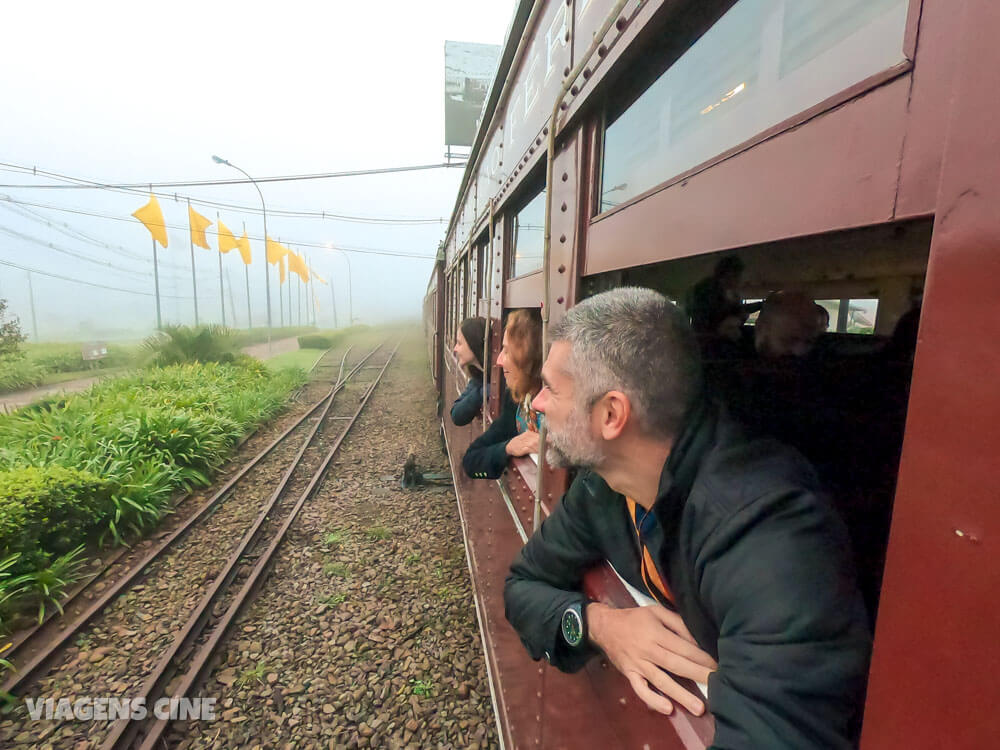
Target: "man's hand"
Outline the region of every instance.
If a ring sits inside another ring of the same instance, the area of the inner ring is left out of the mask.
[[[526,431],[509,440],[506,446],[506,453],[511,456],[525,456],[539,451],[539,433],[531,431]]]
[[[718,668],[717,663],[698,647],[679,615],[659,605],[621,609],[614,609],[598,602],[587,605],[587,618],[590,641],[603,651],[619,671],[628,679],[637,695],[652,709],[665,714],[673,713],[672,700],[682,705],[695,715],[701,715],[705,709],[703,701],[689,692],[668,675],[665,669],[678,676],[705,683],[710,673]]]

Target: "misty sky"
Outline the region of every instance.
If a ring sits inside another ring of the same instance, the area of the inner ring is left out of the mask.
[[[112,183],[241,178],[238,172],[210,161],[215,153],[259,177],[438,163],[443,161],[444,40],[502,44],[515,0],[439,0],[435,2],[326,3],[176,2],[40,2],[8,4],[0,37],[0,102],[0,162]],[[0,260],[132,291],[152,292],[150,233],[130,216],[149,196],[97,190],[0,187]],[[439,218],[441,223],[394,226],[268,215],[268,234],[295,248],[297,242],[392,250],[432,257],[444,234],[463,170],[456,169],[261,185],[269,209],[320,211],[379,218]],[[87,338],[146,333],[155,325],[155,299],[31,274],[40,339]],[[352,252],[354,316],[368,323],[418,314],[433,261]],[[169,230],[169,248],[159,251],[164,322],[193,323],[186,202],[160,198],[166,222],[183,228]],[[195,247],[201,322],[220,322],[217,240],[210,235],[211,251]],[[347,322],[347,265],[342,252],[302,247],[315,269],[334,284],[340,325]],[[26,271],[0,265],[0,296],[8,298],[26,333],[32,332]],[[252,184],[176,189],[177,194],[256,208],[261,200]],[[243,264],[235,252],[222,257],[232,283],[237,325],[247,325]],[[254,263],[250,268],[254,325],[264,325],[263,246],[253,242]],[[222,221],[239,236],[244,222],[251,237],[262,235],[261,215],[220,208]],[[55,184],[54,180],[0,167],[2,185]],[[321,326],[331,325],[330,288],[319,285]],[[110,215],[123,220],[83,215],[56,208]],[[195,207],[215,222],[214,209]],[[276,296],[272,303],[275,326],[279,320]],[[227,290],[226,315],[233,324]]]

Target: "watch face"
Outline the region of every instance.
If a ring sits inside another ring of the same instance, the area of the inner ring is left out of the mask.
[[[581,645],[583,638],[583,626],[582,619],[578,611],[574,608],[569,608],[564,613],[562,619],[562,629],[563,637],[569,645],[575,647]]]

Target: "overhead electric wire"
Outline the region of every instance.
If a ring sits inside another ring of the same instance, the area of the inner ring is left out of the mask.
[[[51,249],[59,253],[96,265],[102,266],[112,272],[139,277],[145,279],[153,279],[153,273],[146,271],[141,271],[120,267],[107,260],[98,259],[35,237],[30,236],[9,228],[0,226],[0,232],[37,245]],[[174,271],[170,275],[176,275]]]
[[[155,292],[147,292],[86,281],[39,269],[30,267],[17,263],[0,259],[0,265],[19,269],[24,271],[88,286],[116,291],[126,293],[151,297],[155,296]],[[192,297],[187,295],[178,295],[166,294],[161,292],[160,296],[175,299],[192,299]]]
[[[147,195],[151,193],[161,198],[182,201],[189,200],[193,203],[218,208],[225,208],[253,214],[262,214],[262,208],[209,200],[175,193],[158,192],[152,189],[159,183],[136,183],[137,187],[120,187],[91,180],[19,165],[0,163],[0,171],[11,171],[21,174],[41,175],[74,183],[79,187],[86,187],[102,189],[123,194],[138,194]],[[311,211],[276,208],[267,208],[268,213],[277,216],[285,216],[297,218],[308,218],[380,225],[407,225],[444,224],[447,220],[442,217],[374,217],[345,214],[334,211]],[[251,184],[247,181],[243,180],[238,184]],[[25,186],[7,185],[12,188]]]
[[[0,163],[0,166],[11,168],[24,172],[73,180],[79,184],[20,184],[0,185],[1,188],[87,189],[91,188],[108,189],[129,189],[191,187],[213,186],[276,182],[286,182],[386,174],[449,168],[465,167],[465,162],[446,162],[433,164],[354,170],[335,172],[255,178],[254,180],[240,179],[199,180],[131,183],[106,183],[69,177],[25,166]]]
[[[132,252],[119,245],[113,245],[92,237],[64,222],[53,221],[41,214],[28,208],[16,205],[3,205],[2,207],[17,215],[50,228],[72,239],[84,241],[94,246],[109,249],[117,255],[130,260],[148,264],[150,259],[146,256]],[[168,261],[160,260],[158,265],[162,269],[167,269],[176,274],[186,273],[190,270],[189,267],[179,265]]]
[[[435,256],[431,255],[386,249],[369,247],[305,242],[285,239],[282,243],[302,247],[341,250],[363,254],[380,255],[394,257],[407,257],[433,260]],[[123,222],[135,223],[135,219],[131,217],[126,217],[73,208],[68,208],[22,201],[13,198],[5,195],[0,195],[0,201],[26,206],[31,206]],[[189,226],[165,223],[164,228],[184,231],[188,231]],[[249,234],[247,238],[261,243],[264,238]],[[205,229],[206,234],[218,236],[218,232],[210,229]]]

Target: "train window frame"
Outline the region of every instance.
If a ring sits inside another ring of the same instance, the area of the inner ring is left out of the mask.
[[[539,166],[537,173],[531,176],[520,190],[516,200],[511,203],[511,208],[506,212],[504,224],[506,228],[505,235],[506,244],[505,263],[505,280],[512,281],[527,277],[533,274],[541,272],[544,259],[539,260],[539,266],[515,275],[517,268],[516,262],[518,217],[522,211],[540,197],[543,201],[542,215],[544,223],[544,201],[546,192],[545,177],[545,164],[543,160]],[[542,231],[543,255],[544,253],[544,227]]]
[[[662,191],[745,151],[761,142],[793,129],[813,118],[913,70],[916,28],[924,0],[900,0],[905,7],[905,19],[900,51],[901,62],[832,93],[816,104],[798,112],[688,168],[665,177],[661,182],[649,185],[620,203],[605,208],[603,204],[607,132],[650,88],[741,0],[707,0],[703,2],[688,1],[669,19],[671,31],[658,36],[634,62],[606,89],[607,93],[600,105],[597,134],[596,162],[593,172],[595,182],[591,197],[591,224],[635,204],[653,194]]]

